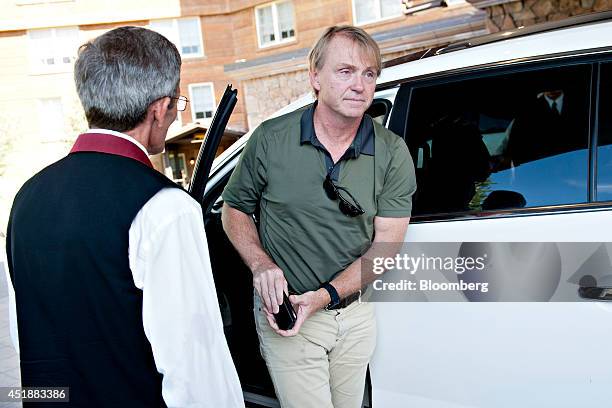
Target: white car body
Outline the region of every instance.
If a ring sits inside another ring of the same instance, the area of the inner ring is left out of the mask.
[[[612,405],[609,391],[612,384],[612,354],[609,349],[612,336],[612,303],[594,301],[550,302],[443,302],[377,303],[378,344],[370,366],[372,407],[462,408],[507,407],[603,407]],[[609,53],[612,46],[612,20],[560,29],[504,40],[446,53],[386,68],[379,79],[380,93],[391,100],[398,88],[388,89],[387,85],[425,79],[456,70],[464,72],[489,65],[518,67],[540,59],[549,61],[562,60],[566,54],[594,56]],[[601,205],[596,208],[587,206],[557,210],[483,217],[467,217],[411,223],[405,238],[406,243],[426,242],[612,242],[612,207]],[[214,162],[210,186],[215,184],[233,168],[247,139],[247,134]],[[276,114],[281,114],[311,103],[314,99],[309,94]],[[567,264],[580,261],[568,259]]]

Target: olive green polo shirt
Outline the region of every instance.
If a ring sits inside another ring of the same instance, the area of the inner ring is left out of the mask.
[[[291,289],[299,293],[317,289],[321,283],[331,280],[368,250],[374,237],[374,217],[409,217],[411,213],[412,195],[416,189],[414,166],[405,142],[365,114],[363,120],[351,145],[335,166],[328,152],[316,137],[313,121],[314,104],[304,108],[264,122],[254,130],[222,195],[226,204],[247,214],[253,214],[260,203],[260,223],[259,236],[263,247],[276,264],[282,269]],[[322,184],[330,170],[335,184],[348,190],[366,212],[358,217],[348,217],[340,211],[337,200],[328,199]]]

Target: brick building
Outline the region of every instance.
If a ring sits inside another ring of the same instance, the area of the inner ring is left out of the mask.
[[[608,8],[608,0],[412,0],[409,13],[401,0],[276,0],[109,0],[102,2],[91,0],[1,0],[0,22],[0,228],[4,229],[13,195],[21,184],[36,171],[65,154],[76,135],[87,127],[74,89],[72,67],[80,44],[113,28],[124,25],[147,26],[162,33],[176,44],[182,55],[181,93],[191,99],[187,110],[180,115],[169,133],[168,153],[154,160],[156,167],[174,179],[186,181],[191,177],[192,162],[226,85],[231,82],[239,92],[239,101],[230,120],[223,148],[276,110],[310,91],[307,75],[307,52],[325,27],[338,24],[353,24],[363,27],[378,41],[385,60],[416,50],[502,29]]]

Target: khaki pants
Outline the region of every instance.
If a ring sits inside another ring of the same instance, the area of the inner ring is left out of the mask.
[[[283,408],[357,408],[362,406],[367,366],[374,351],[376,340],[376,327],[373,304],[355,302],[343,309],[332,311],[320,310],[304,322],[297,336],[291,337],[283,337],[276,334],[268,324],[259,295],[254,295],[254,308],[255,320],[260,343],[260,350],[265,360],[275,388],[276,394]]]

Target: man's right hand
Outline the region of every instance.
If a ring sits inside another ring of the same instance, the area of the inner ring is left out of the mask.
[[[279,307],[283,302],[283,292],[288,293],[288,285],[283,272],[277,265],[271,263],[269,264],[261,265],[253,270],[253,285],[263,302],[265,309],[270,313],[278,313]]]
[[[222,213],[223,227],[228,237],[242,258],[253,274],[253,285],[262,300],[264,307],[268,313],[278,313],[279,307],[283,302],[283,291],[288,292],[288,286],[282,271],[272,260],[262,247],[252,216],[233,208],[224,202]]]

